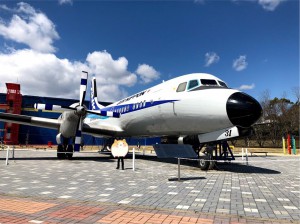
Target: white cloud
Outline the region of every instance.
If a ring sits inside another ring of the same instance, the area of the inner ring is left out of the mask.
[[[111,56],[107,51],[89,53],[85,62],[76,61],[72,62],[67,59],[63,59],[57,58],[53,53],[43,53],[28,49],[24,50],[17,50],[9,54],[0,53],[0,78],[3,83],[10,82],[19,82],[21,85],[21,92],[26,95],[50,96],[54,97],[71,98],[77,99],[79,95],[80,75],[82,70],[88,71],[91,74],[95,74],[97,79],[99,100],[108,101],[114,101],[124,97],[128,94],[121,86],[133,86],[137,81],[137,76],[127,70],[127,66],[128,62],[126,58],[122,57],[117,60],[113,60]]]
[[[24,94],[31,95],[48,96],[70,98],[79,98],[79,91],[80,75],[82,70],[87,70],[86,65],[80,62],[71,62],[66,59],[59,59],[54,54],[48,53],[43,53],[28,49],[26,50],[19,50],[9,54],[0,54],[0,78],[3,83],[10,82],[14,82],[18,81],[21,85],[21,92]]]
[[[255,84],[253,83],[250,85],[242,85],[239,87],[237,88],[240,90],[250,90],[255,88]]]
[[[133,73],[127,70],[128,61],[125,57],[121,57],[116,60],[115,61],[108,52],[104,51],[97,51],[89,54],[88,55],[86,60],[89,67],[91,73],[96,75],[98,83],[113,84],[129,86],[133,86],[137,81],[137,76]]]
[[[238,58],[233,61],[233,66],[232,64],[233,69],[237,71],[241,71],[247,68],[248,64],[248,62],[246,60],[246,55],[241,55],[243,56],[239,56],[239,58]]]
[[[201,4],[205,4],[205,0],[194,0],[194,3]]]
[[[26,3],[21,2],[16,5],[19,6],[15,9],[9,8],[5,5],[1,5],[1,9],[14,13],[10,21],[8,22],[4,22],[4,19],[0,17],[0,34],[6,39],[10,40],[27,45],[34,50],[47,53],[51,52],[55,52],[55,48],[53,45],[54,40],[59,39],[59,36],[52,21],[48,19],[48,18],[45,14],[41,12],[37,12],[33,7]]]
[[[109,52],[103,51],[95,51],[88,54],[85,61],[74,61],[59,58],[53,53],[55,50],[52,44],[59,37],[52,22],[42,13],[38,12],[27,3],[19,3],[17,8],[9,8],[4,5],[0,5],[0,10],[5,10],[14,14],[10,22],[6,24],[2,21],[0,15],[0,34],[6,38],[19,43],[27,44],[32,49],[15,49],[4,44],[4,50],[0,54],[0,78],[1,82],[0,91],[5,92],[4,83],[11,82],[19,82],[21,85],[21,90],[22,94],[27,95],[46,96],[78,99],[79,95],[80,77],[82,69],[95,75],[97,79],[99,100],[108,101],[116,101],[128,95],[124,87],[134,86],[137,82],[138,76],[128,70],[128,61],[124,56],[114,60]],[[160,77],[159,73],[151,66],[144,64],[139,66],[138,70],[142,81],[148,83]]]
[[[73,0],[58,0],[59,4],[61,5],[65,4],[69,4],[72,5],[73,4]]]
[[[117,84],[106,85],[104,84],[99,85],[98,82],[98,78],[97,80],[97,90],[98,98],[100,101],[113,102],[124,98],[129,95],[128,94],[126,91]]]
[[[220,57],[214,52],[207,52],[205,55],[205,67],[208,67],[213,64],[218,62],[220,59]]]
[[[153,68],[153,67],[146,64],[140,64],[137,69],[136,72],[140,77],[142,79],[142,83],[146,84],[158,79],[159,79],[160,75],[160,73]]]
[[[263,8],[264,9],[268,11],[274,11],[279,5],[281,3],[286,0],[258,0],[258,4],[262,6]]]
[[[283,2],[287,0],[231,0],[232,2],[237,4],[241,2],[245,2],[258,3],[264,10],[269,11],[273,11]]]

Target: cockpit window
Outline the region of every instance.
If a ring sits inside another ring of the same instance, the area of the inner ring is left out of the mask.
[[[198,86],[199,84],[198,80],[191,80],[190,82],[189,80],[188,89],[189,90],[193,88]]]
[[[225,84],[227,83],[223,83],[225,82],[218,80],[220,81],[218,81],[221,86],[224,87],[228,88],[229,87]]]
[[[185,91],[187,83],[188,82],[186,82],[179,84],[179,85],[176,91],[177,92],[181,92]]]
[[[201,81],[202,85],[213,86],[218,86],[217,82],[215,81],[217,80],[207,79],[201,79]]]

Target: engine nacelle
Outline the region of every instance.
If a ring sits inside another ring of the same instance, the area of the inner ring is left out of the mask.
[[[65,113],[64,111],[58,119],[62,121],[58,132],[65,138],[70,138],[75,137],[79,120],[79,116],[73,111],[66,111]]]

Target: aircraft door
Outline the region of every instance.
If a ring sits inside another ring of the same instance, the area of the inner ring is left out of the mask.
[[[150,102],[152,106],[150,107],[152,112],[151,113],[151,122],[150,129],[152,133],[157,132],[157,131],[160,132],[163,127],[163,123],[162,125],[163,120],[162,113],[162,109],[163,109],[161,104],[160,103],[161,98],[163,98],[159,95],[159,91],[161,90],[158,90],[154,95],[153,93],[153,97],[150,101]]]
[[[162,122],[162,129],[166,131],[176,131],[178,128],[177,122],[178,123],[175,107],[176,107],[176,102],[168,102],[160,105],[160,111]]]

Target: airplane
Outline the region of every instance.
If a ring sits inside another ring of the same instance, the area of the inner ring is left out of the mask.
[[[59,134],[55,137],[58,145],[57,152],[57,158],[72,158],[74,152],[80,151],[81,137],[82,133],[88,134],[97,137],[117,138],[136,137],[163,137],[167,144],[188,144],[193,146],[205,143],[230,139],[250,135],[252,127],[262,115],[262,108],[257,100],[245,93],[235,89],[229,88],[225,82],[215,76],[205,73],[195,73],[179,76],[120,100],[107,106],[103,106],[98,102],[96,78],[92,77],[91,98],[91,108],[89,109],[83,104],[87,88],[88,73],[83,71],[81,77],[79,102],[68,107],[62,107],[50,105],[37,105],[38,109],[60,108],[63,112],[58,119],[53,119],[5,113],[0,113],[0,120],[13,123],[57,129]]]

